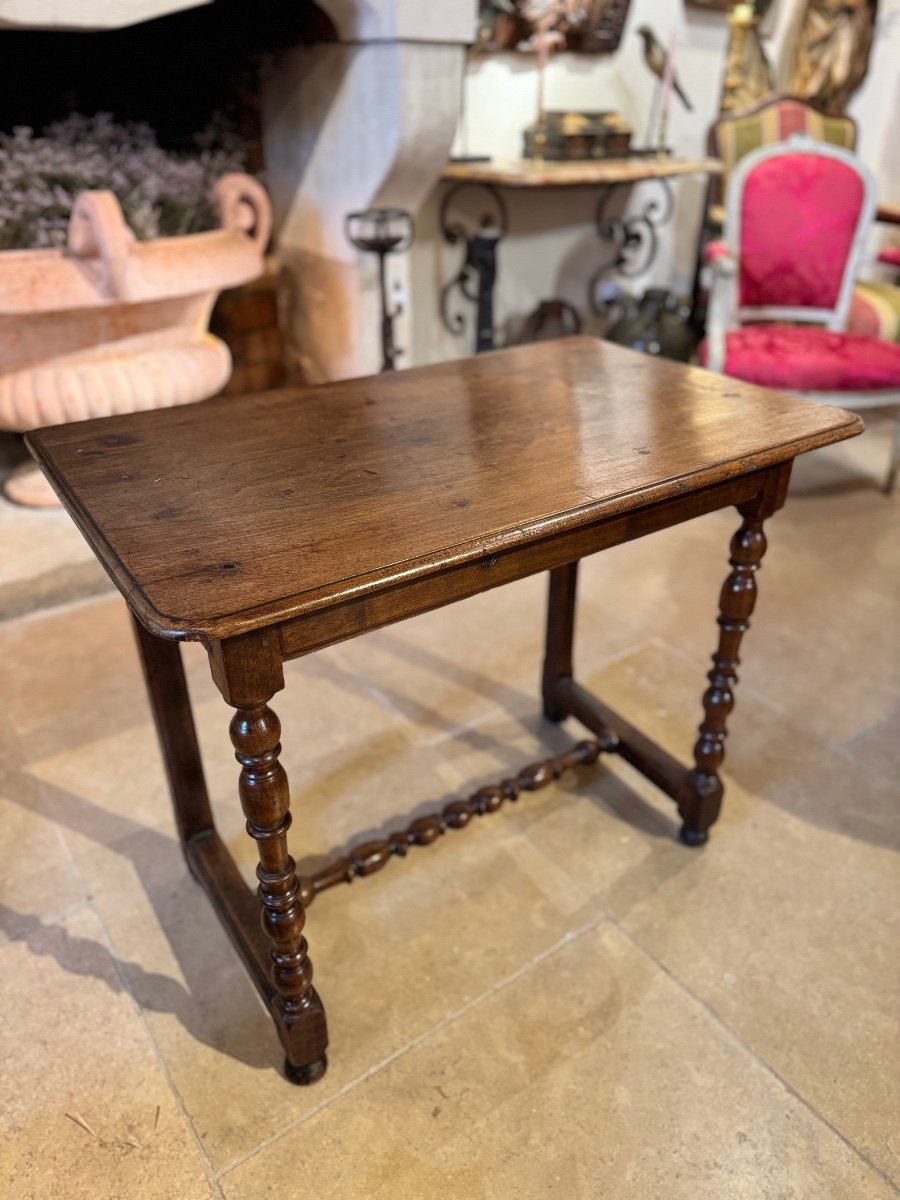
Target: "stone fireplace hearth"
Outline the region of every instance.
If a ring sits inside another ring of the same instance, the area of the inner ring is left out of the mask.
[[[260,163],[277,214],[273,249],[284,279],[282,330],[294,373],[312,382],[370,373],[380,366],[376,265],[349,245],[343,228],[346,212],[387,204],[417,212],[448,157],[458,118],[466,45],[474,37],[477,0],[318,0],[270,0],[258,9],[239,0],[0,0],[0,42],[11,70],[42,80],[29,109],[27,91],[8,82],[0,121],[40,126],[64,115],[70,95],[77,93],[87,111],[116,110],[115,96],[105,86],[135,77],[131,90],[140,102],[177,90],[176,50],[160,61],[158,46],[178,44],[179,62],[196,54],[198,86],[225,74],[210,62],[217,52],[233,63],[234,40],[224,45],[221,32],[240,14],[242,51],[253,70],[257,91],[247,115],[258,122]],[[0,499],[0,620],[95,593],[110,586],[65,512],[22,511]],[[204,123],[201,103],[180,128],[177,119],[159,123],[160,140],[173,145]],[[16,438],[0,435],[0,477],[21,459],[25,451]],[[391,275],[409,295],[409,259],[391,260]],[[135,105],[115,115],[155,123],[156,115]],[[155,32],[154,48],[143,62],[140,46],[147,31]],[[398,325],[398,345],[408,347],[412,339],[402,317]],[[100,48],[99,65],[88,70],[86,60]],[[79,88],[64,74],[67,61]],[[78,80],[79,58],[86,64]],[[220,101],[210,94],[210,110]]]
[[[286,281],[282,319],[290,366],[299,377],[314,382],[368,373],[380,366],[376,270],[347,241],[343,221],[349,212],[384,204],[417,212],[448,157],[458,118],[466,47],[475,34],[477,0],[436,0],[426,5],[407,0],[273,0],[258,12],[240,0],[5,0],[0,0],[0,36],[15,43],[14,61],[30,58],[69,71],[75,101],[99,111],[117,108],[124,91],[128,110],[115,116],[147,120],[176,142],[203,124],[203,87],[209,88],[209,109],[234,100],[220,85],[224,75],[236,83],[245,63],[253,83],[242,82],[243,115],[256,131],[258,154],[277,217],[274,250]],[[0,119],[39,125],[63,114],[37,92],[35,113],[7,106]],[[199,83],[176,104],[166,102],[166,89],[183,88],[194,63]],[[391,276],[408,295],[408,264],[395,259]],[[183,111],[193,112],[194,128],[178,125]],[[140,103],[126,93],[129,76],[139,79],[132,89]]]

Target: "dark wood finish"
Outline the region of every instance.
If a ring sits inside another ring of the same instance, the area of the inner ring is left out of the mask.
[[[567,708],[561,704],[555,692],[556,687],[560,680],[573,678],[573,644],[574,640],[578,562],[574,561],[549,571],[549,579],[545,653],[542,675],[542,698],[544,717],[559,723],[568,713]]]
[[[135,619],[133,625],[154,720],[162,750],[180,836],[184,844],[212,830],[214,826],[179,645],[153,636]]]
[[[327,1035],[323,1005],[312,986],[313,971],[304,934],[305,913],[293,859],[288,852],[287,835],[291,822],[288,780],[279,760],[281,723],[266,701],[269,697],[261,696],[253,707],[238,707],[230,725],[230,735],[240,767],[239,793],[249,835],[257,842],[260,863],[257,869],[263,929],[271,944],[271,977],[275,992],[270,1006],[286,1052],[288,1073],[296,1083],[311,1083],[325,1074]]]
[[[557,681],[552,691],[552,697],[559,710],[574,717],[599,737],[615,739],[615,751],[670,797],[675,798],[686,772],[683,765],[573,679],[563,677]]]
[[[679,803],[688,841],[700,842],[719,811],[721,750],[736,677],[738,643],[749,619],[762,547],[762,521],[782,504],[794,456],[861,432],[859,417],[583,338],[530,346],[456,363],[301,391],[293,390],[36,431],[28,442],[76,521],[125,596],[138,624],[138,641],[187,857],[272,1014],[287,1055],[287,1078],[310,1083],[324,1072],[327,1032],[304,937],[305,907],[319,890],[375,871],[413,845],[423,845],[605,751],[618,752]],[[551,572],[542,700],[548,717],[575,716],[596,736],[569,751],[346,853],[315,875],[300,881],[288,850],[289,788],[279,757],[280,725],[268,702],[284,685],[284,660],[548,568]],[[580,686],[573,677],[577,561],[586,555],[728,505],[737,506],[745,521],[732,546],[732,573],[722,593],[720,634],[693,768],[688,769]],[[259,846],[258,900],[248,888],[213,826],[178,647],[167,639],[203,641],[215,683],[235,712],[230,731],[241,768],[239,791],[249,833]]]
[[[709,829],[718,817],[722,802],[723,785],[718,773],[724,758],[727,719],[733,708],[741,639],[749,626],[757,595],[756,575],[767,546],[762,522],[784,503],[790,470],[787,464],[768,492],[753,501],[738,506],[743,522],[731,542],[731,571],[721,590],[719,615],[720,637],[708,677],[710,685],[703,696],[704,718],[694,750],[695,766],[685,777],[676,799],[684,823],[681,832],[682,839],[689,845],[701,845],[707,840]]]
[[[393,856],[404,857],[411,846],[430,846],[449,829],[463,829],[476,817],[499,811],[505,801],[516,802],[522,793],[539,790],[578,765],[594,765],[602,752],[616,750],[616,739],[610,735],[603,738],[580,741],[564,754],[524,767],[513,777],[505,778],[497,785],[480,788],[468,798],[451,801],[433,814],[418,817],[402,830],[388,834],[386,838],[361,843],[314,874],[301,880],[301,898],[307,908],[318,893],[341,883],[351,883],[355,877],[366,877],[382,869]]]
[[[488,554],[473,563],[447,569],[439,578],[429,577],[400,582],[374,596],[348,601],[281,624],[282,653],[286,660],[523,577],[566,564],[573,558],[588,555],[756,495],[760,487],[761,473],[754,473],[653,505],[644,510],[601,521],[523,545]]]
[[[219,640],[428,577],[440,581],[445,572],[744,475],[860,431],[859,417],[584,337],[531,345],[457,362],[305,390],[290,390],[55,427],[28,434],[29,445],[145,627],[164,636]]]

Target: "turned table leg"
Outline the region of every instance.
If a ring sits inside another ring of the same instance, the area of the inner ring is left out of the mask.
[[[270,1008],[286,1053],[286,1074],[293,1083],[304,1084],[315,1082],[325,1073],[327,1033],[323,1006],[311,984],[313,971],[304,934],[305,912],[300,883],[287,847],[287,833],[291,823],[288,780],[280,761],[280,720],[264,700],[251,706],[238,707],[230,725],[230,736],[241,768],[239,793],[249,835],[257,842],[259,857],[258,875],[263,928],[271,946],[271,977],[275,990]]]
[[[709,685],[703,697],[704,717],[694,749],[695,766],[686,775],[675,797],[682,820],[681,838],[687,845],[700,846],[708,840],[708,831],[719,815],[723,792],[723,785],[718,773],[724,758],[727,719],[733,708],[741,639],[749,627],[757,595],[756,575],[766,549],[766,538],[762,528],[764,516],[769,514],[755,501],[738,507],[744,521],[730,542],[732,572],[724,583],[720,596],[719,641],[708,676]]]

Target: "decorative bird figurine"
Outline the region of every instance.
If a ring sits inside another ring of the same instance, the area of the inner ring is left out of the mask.
[[[647,65],[654,75],[661,80],[664,78],[668,54],[650,27],[643,25],[637,31],[644,43],[644,58]],[[687,110],[692,111],[692,105],[681,87],[677,78],[673,74],[672,87]]]

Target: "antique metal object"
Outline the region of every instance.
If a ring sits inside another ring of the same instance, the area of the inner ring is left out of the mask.
[[[674,199],[671,187],[663,177],[647,181],[657,188],[657,193],[644,200],[638,212],[616,214],[612,212],[614,198],[623,185],[613,184],[601,189],[595,214],[595,224],[598,236],[614,250],[613,262],[603,264],[589,282],[589,299],[594,312],[603,312],[606,304],[599,299],[600,284],[611,267],[626,277],[636,276],[649,269],[655,260],[659,244],[658,229],[672,219],[674,211]]]
[[[622,294],[608,304],[608,311],[618,310],[618,317],[604,335],[605,339],[648,354],[685,362],[689,361],[697,343],[697,337],[690,323],[692,308],[689,298],[678,296],[664,288],[649,288],[640,299]]]
[[[375,208],[347,214],[346,233],[352,244],[362,251],[377,254],[378,260],[381,319],[382,371],[395,370],[396,358],[403,352],[396,347],[394,335],[394,321],[403,311],[400,305],[390,308],[388,294],[386,262],[387,255],[405,252],[412,244],[414,236],[413,218],[406,210],[393,208]]]
[[[612,158],[627,158],[631,152],[631,129],[617,113],[610,111],[567,112],[550,110],[545,113],[543,123],[539,120],[524,130],[524,158],[538,157],[548,161],[576,161]]]
[[[451,311],[451,302],[454,291],[458,291],[464,299],[476,305],[475,352],[479,353],[494,348],[494,291],[497,267],[496,260],[497,246],[508,230],[508,215],[502,196],[492,185],[463,182],[449,188],[442,200],[438,225],[446,243],[464,246],[464,257],[459,271],[441,291],[441,314],[444,325],[454,335],[460,335],[466,330],[466,319],[460,311]],[[490,198],[493,211],[484,211],[472,233],[461,218],[450,219],[451,207],[462,192],[475,189],[480,190]]]

